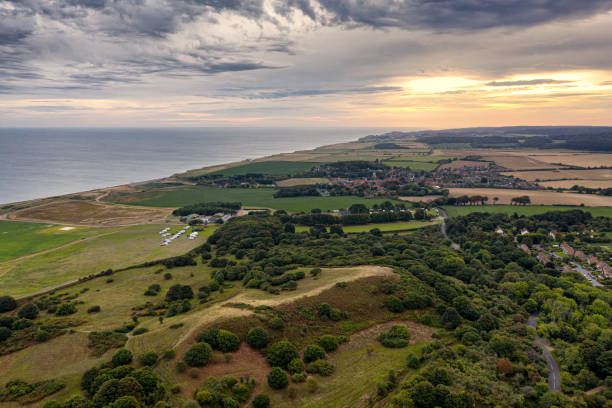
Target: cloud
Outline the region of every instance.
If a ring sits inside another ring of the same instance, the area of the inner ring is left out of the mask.
[[[563,80],[545,79],[534,79],[532,80],[527,80],[505,81],[493,81],[486,84],[487,86],[500,87],[525,86],[535,85],[550,84],[562,84],[571,83],[572,81]]]

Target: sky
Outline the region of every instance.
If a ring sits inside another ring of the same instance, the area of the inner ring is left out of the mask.
[[[22,0],[0,0],[0,127],[142,127],[213,126],[348,126],[400,128],[439,128],[517,125],[612,125],[612,0]]]

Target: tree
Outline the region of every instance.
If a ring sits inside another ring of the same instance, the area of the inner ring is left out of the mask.
[[[510,376],[514,374],[514,368],[511,362],[505,359],[500,359],[497,363],[497,368],[500,373],[507,376]]]
[[[17,308],[17,303],[15,299],[13,297],[9,296],[0,296],[0,313],[11,311]]]
[[[169,301],[173,301],[185,299],[193,299],[194,295],[192,288],[188,285],[174,284],[176,285],[171,286],[166,294],[166,299]]]
[[[275,367],[287,368],[289,363],[295,358],[299,358],[299,354],[296,347],[288,341],[284,340],[275,343],[270,347],[266,354],[266,360],[270,366]]]
[[[203,332],[199,334],[198,338],[198,342],[203,342],[208,344],[214,349],[218,349],[218,342],[217,344],[219,329],[217,328],[213,328],[205,330]]]
[[[302,373],[304,370],[305,365],[303,361],[301,359],[297,358],[291,361],[288,365],[288,370],[291,374]]]
[[[368,213],[368,207],[363,204],[352,204],[349,208],[349,212],[352,214],[363,214]]]
[[[8,339],[12,335],[12,331],[8,328],[4,327],[0,327],[0,343],[1,343]]]
[[[144,366],[152,366],[156,364],[159,358],[158,354],[152,351],[151,351],[142,355],[138,358],[139,362]]]
[[[270,399],[268,395],[264,394],[259,394],[254,397],[254,398],[252,402],[252,407],[255,408],[269,408],[270,404]]]
[[[112,356],[111,363],[113,367],[119,367],[117,366],[127,365],[131,363],[133,359],[133,355],[132,352],[126,349],[120,349]]]
[[[63,303],[57,308],[56,313],[57,316],[65,316],[73,314],[77,311],[76,307],[73,303],[69,302],[67,303]]]
[[[38,316],[39,310],[33,303],[28,303],[21,308],[18,313],[18,317],[32,320],[34,319]]]
[[[434,408],[437,404],[435,392],[435,388],[429,381],[423,381],[416,384],[412,389],[411,396],[416,408]]]
[[[240,346],[240,341],[239,337],[230,331],[226,330],[220,329],[217,335],[217,341],[218,349],[223,352],[233,352],[238,350]]]
[[[257,327],[250,329],[246,337],[246,341],[248,345],[255,349],[261,349],[267,346],[269,339],[269,334],[264,328],[260,327]]]
[[[317,345],[308,345],[305,349],[303,354],[304,356],[304,362],[308,363],[321,359],[325,358],[325,350],[321,347]]]
[[[119,380],[115,379],[110,379],[102,384],[102,385],[99,389],[94,396],[92,401],[95,408],[101,408],[111,404],[113,402],[119,397],[118,388]]]
[[[211,361],[212,357],[212,350],[211,346],[207,343],[200,342],[195,344],[191,346],[184,356],[184,360],[189,366],[194,367],[201,367],[207,365]]]
[[[338,347],[339,345],[339,341],[337,337],[332,335],[323,335],[319,340],[319,345],[327,352],[331,352],[335,351]]]
[[[110,406],[110,408],[140,408],[141,406],[137,399],[135,397],[131,396],[123,396],[114,401]]]
[[[288,384],[288,376],[286,372],[279,367],[273,367],[268,376],[268,384],[271,388],[276,389],[280,389],[285,388]]]
[[[400,313],[404,311],[405,309],[402,301],[397,297],[393,295],[390,295],[385,298],[384,304],[386,308],[390,311],[394,313]]]
[[[441,318],[444,325],[448,329],[455,329],[461,322],[461,317],[454,307],[448,307],[445,311]]]

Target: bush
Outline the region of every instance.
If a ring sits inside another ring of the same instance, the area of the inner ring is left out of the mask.
[[[324,376],[328,376],[333,373],[335,368],[332,364],[325,360],[320,359],[311,363],[306,366],[306,371],[311,374],[318,374]]]
[[[57,309],[55,314],[58,316],[65,316],[73,314],[77,312],[76,306],[73,303],[69,302],[68,303],[64,303],[60,305]]]
[[[169,349],[165,351],[164,350],[163,357],[165,360],[169,360],[173,359],[176,355],[176,354],[175,350],[171,349]]]
[[[230,331],[222,329],[218,331],[217,340],[218,350],[225,352],[234,352],[238,350],[240,346],[240,341],[239,337]]]
[[[140,408],[141,406],[137,399],[135,397],[131,396],[122,396],[113,402],[110,406],[110,408]]]
[[[143,334],[149,331],[148,330],[147,328],[141,328],[143,327],[135,329],[132,333],[134,336]]]
[[[5,327],[0,327],[0,343],[3,342],[8,339],[12,335],[12,331],[9,328]]]
[[[268,376],[268,384],[271,388],[276,389],[280,389],[284,388],[288,385],[289,381],[288,376],[285,371],[278,367],[273,367]]]
[[[319,388],[318,382],[313,378],[308,378],[306,381],[306,390],[311,394],[316,392]]]
[[[211,329],[204,330],[203,332],[199,334],[198,338],[198,342],[202,342],[207,343],[214,349],[218,349],[218,337],[219,329],[215,328],[211,328]]]
[[[51,338],[51,334],[48,331],[42,330],[36,334],[35,339],[38,342],[44,342],[50,339]]]
[[[11,311],[17,308],[17,303],[15,299],[13,297],[9,296],[0,296],[0,313]]]
[[[164,274],[164,279],[166,280],[170,280],[172,278],[172,274],[168,272]]]
[[[188,285],[174,284],[176,285],[171,286],[166,294],[166,300],[170,302],[186,299],[192,299],[194,296],[193,289]]]
[[[320,268],[314,268],[309,271],[309,272],[311,276],[315,277],[319,275],[322,271],[322,269]]]
[[[387,331],[380,334],[376,339],[384,346],[390,348],[399,348],[406,347],[409,343],[410,333],[408,329],[405,325],[394,325]]]
[[[187,364],[183,361],[178,361],[175,367],[177,372],[182,373],[184,373],[187,369]]]
[[[269,408],[270,404],[270,398],[265,394],[259,394],[254,397],[254,398],[252,402],[252,407],[255,408]]]
[[[186,352],[184,356],[184,360],[189,366],[194,367],[200,367],[204,366],[210,362],[212,358],[212,349],[210,345],[206,343],[200,342],[190,347],[190,349]]]
[[[336,351],[339,345],[339,341],[337,337],[332,335],[323,335],[319,340],[319,345],[327,352],[331,352]]]
[[[280,330],[284,328],[284,323],[282,319],[278,317],[272,317],[268,322],[269,327],[273,329]]]
[[[291,378],[294,383],[301,383],[305,381],[307,377],[306,373],[300,372],[301,373],[297,373],[293,374]]]
[[[33,320],[34,319],[38,316],[39,310],[33,303],[28,303],[21,308],[18,313],[18,317],[25,319]]]
[[[261,349],[267,346],[269,339],[269,334],[264,328],[260,327],[256,327],[249,330],[246,339],[246,341],[249,346],[255,349]]]
[[[152,366],[156,364],[159,358],[158,354],[152,351],[151,351],[139,356],[139,358],[138,359],[141,365],[146,366]]]
[[[287,368],[289,364],[292,360],[300,357],[296,347],[288,341],[284,340],[273,344],[266,353],[266,357],[267,361],[270,366],[275,367]]]
[[[113,367],[119,367],[117,366],[127,365],[131,363],[133,359],[133,355],[132,354],[129,350],[125,349],[120,349],[112,356],[111,363]]]
[[[317,345],[308,345],[304,351],[303,356],[304,354],[304,362],[308,363],[321,359],[325,358],[325,350],[321,347]]]
[[[101,307],[97,305],[93,305],[95,306],[92,306],[87,309],[87,313],[89,314],[93,313],[97,313],[101,311]]]
[[[301,359],[297,358],[291,361],[288,365],[288,370],[291,374],[302,373],[304,369],[304,363]]]
[[[400,313],[404,311],[405,310],[404,306],[402,302],[398,297],[392,295],[388,295],[385,299],[384,303],[386,308],[390,311],[394,313]]]

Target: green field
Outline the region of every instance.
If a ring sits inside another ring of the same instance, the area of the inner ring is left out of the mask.
[[[255,162],[228,168],[227,168],[210,174],[218,174],[228,176],[242,175],[251,173],[252,174],[285,175],[294,175],[308,170],[319,164],[312,162],[275,161],[266,161],[262,162]]]
[[[439,163],[434,163],[422,161],[394,160],[393,161],[389,160],[390,161],[382,161],[383,164],[391,167],[410,168],[411,170],[418,171],[420,170],[429,171],[435,170],[439,165]]]
[[[599,216],[612,217],[612,207],[594,207],[539,205],[525,206],[499,205],[486,205],[484,206],[443,206],[444,209],[450,217],[466,215],[470,213],[477,212],[502,213],[512,214],[516,213],[520,215],[524,215],[528,216],[536,214],[540,214],[551,211],[567,211],[577,209],[590,212],[594,216]]]
[[[345,233],[360,233],[369,231],[376,228],[383,232],[404,231],[422,228],[437,223],[434,221],[410,221],[406,222],[382,223],[375,224],[377,223],[361,225],[344,226],[343,229]],[[296,227],[296,232],[301,232],[308,231],[310,227],[302,226]]]
[[[68,229],[62,230],[66,226],[59,226],[47,224],[6,221],[0,221],[0,262],[1,262],[42,251],[59,246],[67,244],[74,241],[98,234],[100,232],[91,228],[83,227],[75,227],[69,230]]]
[[[154,197],[130,203],[134,205],[161,207],[179,207],[202,202],[223,201],[240,201],[243,206],[278,209],[283,209],[290,212],[307,212],[316,207],[324,211],[347,208],[356,203],[362,203],[370,206],[390,200],[382,198],[370,199],[361,197],[351,196],[319,197],[301,197],[277,198],[273,197],[275,190],[271,188],[249,189],[229,189],[210,187],[197,187],[163,192]]]
[[[53,287],[109,268],[117,269],[152,260],[161,259],[182,254],[203,242],[214,231],[214,227],[209,227],[195,240],[189,240],[185,237],[181,237],[165,248],[159,245],[162,240],[157,233],[166,225],[151,225],[117,228],[99,228],[100,235],[94,238],[23,259],[16,259],[0,264],[0,287],[3,295],[23,296]]]

